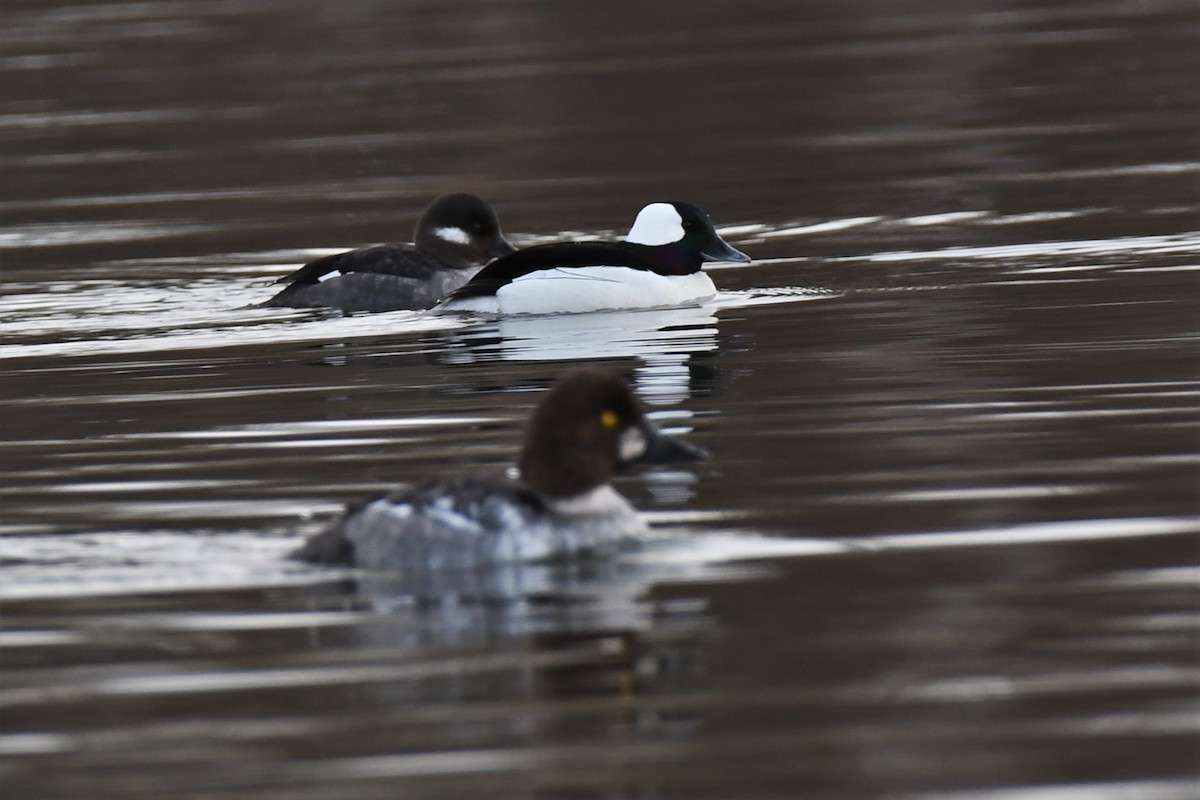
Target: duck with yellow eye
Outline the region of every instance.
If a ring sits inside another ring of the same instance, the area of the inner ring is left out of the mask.
[[[609,484],[613,474],[630,464],[696,460],[708,457],[704,451],[661,433],[649,422],[625,381],[607,371],[588,368],[569,372],[554,385],[532,414],[517,464],[519,478],[484,475],[451,476],[416,485],[401,486],[346,513],[334,526],[310,539],[295,556],[303,560],[403,572],[475,568],[491,564],[561,560],[608,555],[636,543],[648,530],[635,509]]]

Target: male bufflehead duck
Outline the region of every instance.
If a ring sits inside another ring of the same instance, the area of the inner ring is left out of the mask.
[[[749,262],[750,258],[721,240],[704,210],[685,202],[657,202],[642,208],[624,242],[581,242],[541,245],[521,250],[492,262],[437,306],[437,311],[470,311],[494,314],[529,314],[570,313],[606,310],[673,307],[700,304],[717,293],[712,280],[700,270],[703,260]]]
[[[459,193],[442,196],[429,205],[416,224],[413,244],[381,244],[323,257],[276,281],[289,285],[262,305],[269,307],[330,307],[348,311],[386,311],[402,309],[428,309],[452,290],[465,284],[488,260],[514,252],[514,247],[503,237],[496,214],[489,204],[473,194]]]
[[[659,432],[646,418],[624,380],[605,370],[586,368],[570,372],[553,385],[531,417],[518,462],[519,479],[496,476],[456,476],[400,487],[347,513],[337,524],[307,541],[294,557],[317,563],[343,564],[415,574],[448,569],[469,569],[494,564],[556,560],[609,554],[634,543],[648,530],[636,511],[609,483],[614,472],[628,464],[702,459],[708,454]]]

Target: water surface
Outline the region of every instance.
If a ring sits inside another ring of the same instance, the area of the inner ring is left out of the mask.
[[[3,412],[0,470],[0,778],[7,797],[915,797],[945,800],[1192,798],[1197,775],[1200,399],[1197,294],[1200,265],[1200,15],[1192,2],[606,3],[179,2],[164,3],[10,2],[0,12],[0,126]],[[659,424],[714,452],[709,463],[624,476],[618,487],[651,517],[659,538],[638,557],[606,564],[514,567],[415,590],[383,577],[304,567],[283,556],[352,501],[393,482],[510,463],[528,412],[557,374],[578,363],[605,363],[629,378]],[[711,272],[722,293],[705,308],[504,321],[259,309],[274,280],[314,256],[369,242],[404,239],[432,196],[457,189],[483,194],[517,244],[621,234],[647,200],[696,201],[754,264]]]

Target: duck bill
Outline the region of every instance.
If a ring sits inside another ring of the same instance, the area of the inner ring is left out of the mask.
[[[651,426],[647,426],[640,431],[645,438],[645,447],[642,453],[628,463],[647,464],[705,460],[709,457],[708,452],[698,447],[686,443],[665,434]]]
[[[711,241],[701,251],[701,255],[705,260],[725,262],[746,263],[752,261],[749,256],[732,247],[719,236],[715,234]]]
[[[516,252],[516,248],[511,245],[503,236],[498,236],[488,249],[485,251],[487,256],[493,259],[498,258],[511,253]]]

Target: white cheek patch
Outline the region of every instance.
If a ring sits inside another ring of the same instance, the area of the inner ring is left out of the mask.
[[[647,449],[647,439],[641,430],[637,428],[630,428],[621,434],[618,441],[618,452],[620,460],[624,462],[631,462],[644,455]]]
[[[333,270],[321,276],[318,279],[319,282],[324,282],[326,281],[343,276],[341,272],[337,270]]]
[[[654,246],[680,241],[684,236],[681,216],[671,203],[655,203],[646,206],[639,212],[629,233],[626,237],[627,242]]]
[[[466,231],[461,228],[455,227],[443,227],[435,229],[434,234],[439,238],[445,241],[458,244],[469,244],[471,240],[470,236]]]

